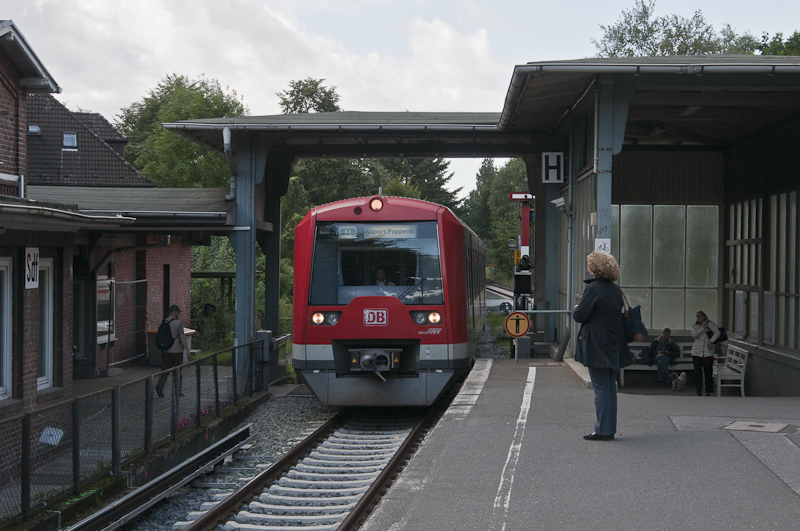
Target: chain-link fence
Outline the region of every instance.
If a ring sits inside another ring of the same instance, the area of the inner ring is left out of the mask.
[[[0,454],[0,524],[21,516],[27,520],[31,511],[64,494],[81,492],[81,486],[102,475],[119,474],[124,463],[151,452],[155,445],[177,437],[180,432],[200,423],[210,415],[219,415],[222,409],[261,389],[259,374],[268,370],[266,359],[278,358],[277,352],[267,357],[262,354],[262,340],[224,350],[152,376],[56,404],[50,407],[0,422],[0,438],[3,442],[3,450]],[[264,348],[277,350],[286,340],[274,341]]]

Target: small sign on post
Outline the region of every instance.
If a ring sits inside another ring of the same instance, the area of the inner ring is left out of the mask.
[[[595,251],[602,252],[610,254],[611,252],[611,238],[595,238]]]
[[[505,329],[508,335],[514,338],[518,338],[526,335],[530,329],[530,319],[525,313],[519,312],[513,312],[506,317],[505,324]]]
[[[542,152],[542,181],[544,184],[559,183],[564,183],[564,156],[563,152]]]
[[[511,192],[509,195],[509,199],[513,201],[529,201],[533,199],[533,195],[529,193],[515,192]]]

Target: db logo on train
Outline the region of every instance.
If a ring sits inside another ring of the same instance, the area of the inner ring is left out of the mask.
[[[388,313],[387,309],[364,309],[364,326],[388,326]]]

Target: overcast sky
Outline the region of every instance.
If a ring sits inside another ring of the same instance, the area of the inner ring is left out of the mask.
[[[72,110],[79,108],[100,113],[113,122],[120,109],[140,99],[168,73],[184,74],[194,79],[202,73],[239,92],[252,115],[280,114],[276,93],[287,88],[289,81],[309,77],[326,79],[326,85],[336,85],[342,109],[357,111],[501,111],[514,65],[533,61],[583,58],[597,54],[591,39],[603,37],[599,24],[610,25],[619,19],[622,10],[632,8],[634,0],[552,2],[519,0],[71,0],[0,0],[0,19],[12,19],[64,92],[57,97]],[[739,33],[749,32],[759,38],[763,32],[790,34],[800,29],[800,0],[773,0],[765,4],[732,0],[661,0],[656,6],[656,15],[676,14],[690,18],[698,8],[717,31],[727,22]],[[473,189],[480,160],[453,160],[453,188]]]

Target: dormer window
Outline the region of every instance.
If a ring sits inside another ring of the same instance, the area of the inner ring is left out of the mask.
[[[77,133],[71,132],[64,132],[63,135],[63,139],[62,148],[67,149],[77,149]]]
[[[28,134],[31,135],[39,135],[41,134],[41,130],[40,126],[36,125],[29,125],[28,128]]]

